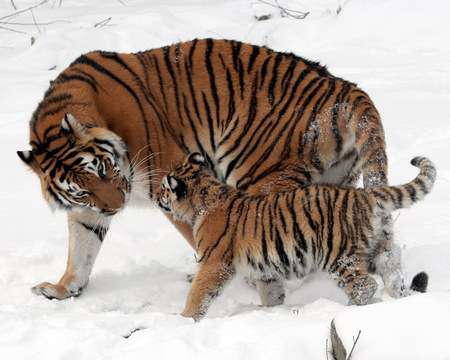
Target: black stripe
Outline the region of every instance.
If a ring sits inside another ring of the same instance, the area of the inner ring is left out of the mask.
[[[268,216],[266,212],[267,203],[268,202],[259,200],[263,203],[263,207],[261,213],[261,217],[258,218],[258,221],[261,226],[262,232],[261,236],[262,248],[263,258],[266,265],[270,265],[268,254],[267,242],[266,235],[265,222],[262,220],[264,219]]]
[[[192,72],[193,66],[193,64],[194,52],[196,48],[198,41],[198,39],[194,39],[192,42],[191,49],[190,49],[188,58],[189,60],[189,65]]]
[[[292,206],[288,206],[288,209],[292,219],[293,225],[294,237],[298,246],[300,246],[301,250],[306,253],[307,251],[307,240],[304,235],[302,228],[299,224],[298,217],[300,217],[302,213],[298,212],[298,213],[293,209],[297,208],[296,204],[300,202],[296,199],[296,197],[298,192],[296,191],[292,191],[292,200],[288,203],[293,205]]]
[[[61,201],[55,191],[49,186],[47,189],[50,194],[55,201],[62,207],[66,209],[69,209],[69,206],[68,206]],[[54,183],[51,184],[55,185]]]
[[[98,91],[97,84],[89,78],[85,76],[79,75],[71,75],[61,74],[55,81],[55,83],[60,84],[62,84],[73,81],[78,81],[86,83],[97,93],[98,93]]]
[[[267,57],[263,64],[262,68],[261,69],[261,80],[259,85],[259,89],[261,90],[264,84],[266,79],[267,69],[269,63],[272,58],[273,57]]]
[[[260,47],[256,46],[253,46],[251,55],[250,56],[249,62],[247,68],[247,73],[250,73],[252,69],[254,63],[259,54],[260,51]]]
[[[283,241],[279,232],[278,227],[274,226],[275,228],[275,245],[278,256],[280,260],[284,267],[284,273],[287,278],[289,276],[289,272],[290,262],[289,258],[285,251]]]
[[[272,75],[268,88],[268,99],[269,103],[273,106],[275,98],[274,91],[275,93],[275,86],[277,81],[278,75],[278,68],[281,62],[282,58],[282,54],[277,54],[277,55],[274,60],[274,64],[272,70]]]
[[[184,111],[193,133],[195,142],[199,149],[201,153],[206,155],[206,151],[204,149],[198,133],[198,128],[191,115],[190,110],[187,99],[185,94],[182,94]],[[188,153],[192,152],[192,151],[188,149]]]
[[[232,48],[232,55],[234,70],[237,72],[239,72],[238,64],[241,65],[243,65],[239,63],[240,57],[239,57],[242,45],[242,43],[237,41],[232,40],[231,39],[230,44]],[[211,39],[207,39],[210,40],[212,43],[212,40]]]
[[[216,148],[214,136],[215,134],[215,130],[212,119],[210,108],[207,99],[206,95],[203,91],[202,93],[203,101],[206,112],[206,115],[208,120],[209,134],[211,146],[213,153],[217,152],[216,151]]]
[[[333,231],[334,223],[334,213],[337,209],[334,207],[336,199],[333,199],[331,195],[330,189],[324,189],[323,194],[325,204],[326,208],[327,218],[327,228],[323,231],[327,230],[326,237],[327,235],[327,251],[325,256],[324,265],[325,270],[328,266],[333,249],[333,245],[338,245],[334,243],[339,243],[341,239],[335,239],[333,235],[334,235]]]
[[[187,76],[189,89],[193,105],[197,119],[198,123],[199,122],[200,126],[204,126],[203,125],[202,119],[199,112],[199,105],[198,107],[195,91],[192,80],[192,67],[188,65],[188,59],[185,59],[185,71]]]
[[[170,52],[171,46],[165,46],[164,49],[164,58],[166,67],[171,77],[174,93],[175,100],[176,104],[176,108],[178,113],[178,118],[180,121],[183,126],[183,119],[181,115],[181,109],[179,95],[178,82],[175,76],[175,74],[170,56]]]
[[[216,107],[216,124],[219,124],[220,120],[220,107],[216,84],[215,81],[214,69],[211,62],[211,56],[214,44],[212,39],[207,39],[206,41],[206,45],[205,62],[210,81],[210,84],[212,96]]]
[[[225,129],[228,129],[231,122],[235,114],[236,109],[235,108],[235,103],[234,99],[235,95],[231,74],[228,68],[226,70],[226,75],[228,87],[229,95],[228,114],[227,119],[222,129],[222,134],[224,133]],[[221,142],[221,143],[225,141],[225,139],[224,138]],[[228,135],[232,134],[230,132]]]
[[[108,228],[105,228],[100,226],[92,227],[87,224],[78,221],[77,223],[81,225],[87,230],[94,233],[99,239],[102,243],[104,239],[108,230]]]
[[[410,184],[406,184],[405,187],[405,188],[408,192],[411,200],[412,202],[416,202],[417,201],[417,197],[416,190],[414,186]]]

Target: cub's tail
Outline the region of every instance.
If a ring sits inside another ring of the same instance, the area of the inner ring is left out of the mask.
[[[407,184],[396,186],[378,186],[364,189],[370,192],[384,209],[390,212],[396,210],[408,207],[414,203],[423,199],[431,190],[437,177],[435,165],[425,157],[416,157],[410,161],[412,165],[418,167],[420,171],[416,178]],[[414,277],[410,286],[410,290],[425,293],[428,283],[428,275],[424,272],[420,272]]]
[[[424,198],[431,190],[436,179],[436,169],[433,163],[425,157],[416,157],[411,160],[411,165],[418,167],[420,171],[416,178],[407,184],[395,186],[378,186],[368,189],[377,199],[380,205],[388,211],[392,211],[408,207],[414,203]]]

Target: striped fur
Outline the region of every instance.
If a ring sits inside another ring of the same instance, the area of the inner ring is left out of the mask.
[[[188,222],[193,229],[199,258],[199,269],[194,279],[183,315],[199,320],[205,313],[212,298],[217,295],[236,272],[260,281],[276,278],[288,279],[302,277],[315,270],[328,272],[345,291],[349,298],[349,305],[364,305],[370,301],[377,287],[376,281],[369,275],[371,262],[378,246],[383,241],[387,215],[392,211],[404,208],[423,198],[431,189],[436,177],[435,166],[426,158],[414,158],[412,164],[420,168],[420,174],[408,184],[397,186],[379,186],[365,189],[343,188],[333,185],[312,185],[302,189],[274,194],[253,196],[222,183],[213,176],[200,154],[194,154],[182,165],[166,176],[162,183],[160,206],[180,219]]]
[[[264,194],[294,189],[313,183],[330,183],[346,186],[354,186],[362,171],[365,186],[387,184],[387,162],[383,129],[378,112],[367,94],[354,84],[331,75],[323,66],[294,55],[234,41],[205,39],[192,41],[133,54],[122,54],[107,52],[92,52],[79,57],[53,81],[33,115],[30,124],[31,151],[19,152],[19,156],[39,175],[44,196],[54,208],[62,208],[69,212],[69,237],[73,243],[69,249],[69,260],[64,279],[74,279],[59,283],[58,292],[50,285],[38,286],[36,291],[59,299],[69,296],[81,285],[86,286],[95,257],[89,252],[84,255],[71,254],[87,236],[100,240],[107,230],[107,217],[120,210],[130,198],[140,198],[150,203],[155,199],[160,177],[182,162],[186,154],[196,152],[203,154],[216,177],[228,184],[254,194]],[[186,224],[174,221],[175,225],[192,245],[192,233]],[[391,290],[401,296],[403,281],[400,271]],[[86,229],[95,228],[98,215],[93,213],[101,213],[102,230],[90,234]],[[387,277],[400,268],[382,270]],[[391,238],[386,238],[385,250],[390,248]],[[110,173],[103,174],[105,166]]]

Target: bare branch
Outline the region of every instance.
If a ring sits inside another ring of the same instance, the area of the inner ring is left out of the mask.
[[[258,0],[259,2],[279,9],[283,17],[290,17],[296,19],[302,19],[306,18],[309,14],[309,12],[304,12],[296,10],[288,9],[285,8],[281,6],[278,2],[278,0],[275,0],[275,4],[273,4],[264,0]]]
[[[94,27],[98,27],[98,26],[102,27],[107,25],[112,18],[110,17],[102,21],[95,24]]]
[[[1,27],[0,25],[0,30],[5,30],[21,34],[26,34],[26,33],[21,31],[5,27],[3,24]]]
[[[37,25],[33,10],[31,8],[30,11],[32,15],[34,23],[34,24],[39,32],[40,33],[42,33],[38,25]]]
[[[29,8],[23,10],[17,11],[11,14],[0,18],[0,30],[5,30],[14,32],[22,34],[27,34],[25,32],[11,28],[13,26],[32,26],[37,28],[38,32],[42,33],[40,26],[48,25],[60,22],[71,23],[67,20],[58,20],[47,22],[37,22],[35,15],[33,10],[42,5],[48,2],[50,0],[43,0],[38,4],[33,6],[27,7]],[[12,19],[18,16],[23,13],[30,11],[33,21],[34,22],[13,22]],[[15,6],[12,0],[11,1]]]
[[[360,330],[357,336],[356,341],[354,338],[354,342],[351,350],[347,358],[347,360],[350,360],[352,353],[357,343],[361,333],[361,330]]]
[[[43,0],[42,2],[36,5],[30,7],[26,9],[18,11],[12,14],[2,17],[0,17],[0,20],[8,19],[9,18],[25,12],[29,11],[38,7],[48,2],[50,0]]]
[[[16,25],[25,26],[37,26],[35,25],[44,26],[49,25],[57,23],[62,23],[60,22],[66,23],[70,23],[70,21],[66,20],[54,20],[56,21],[52,21],[43,23],[42,22],[36,23],[37,22],[29,23],[12,22],[6,21],[0,21],[0,25],[13,25],[18,26]]]

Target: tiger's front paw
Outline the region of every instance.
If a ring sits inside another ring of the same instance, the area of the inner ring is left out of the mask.
[[[35,295],[42,295],[49,299],[55,299],[62,300],[71,297],[77,297],[82,293],[83,287],[81,287],[74,291],[68,290],[65,286],[58,284],[54,285],[48,282],[44,282],[30,289]]]

